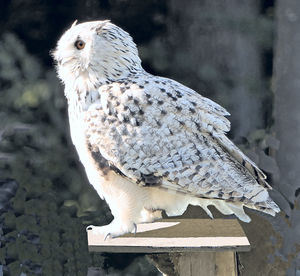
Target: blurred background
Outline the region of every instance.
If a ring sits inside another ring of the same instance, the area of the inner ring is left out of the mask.
[[[88,254],[85,227],[90,224],[100,225],[107,224],[112,218],[108,207],[96,194],[88,182],[69,136],[69,129],[63,87],[56,77],[54,66],[49,53],[61,35],[76,19],[80,22],[91,20],[109,19],[130,33],[137,44],[144,68],[150,73],[175,79],[224,106],[231,114],[232,130],[229,135],[266,173],[274,190],[271,195],[283,211],[275,218],[247,210],[253,222],[249,224],[241,223],[252,245],[252,252],[238,254],[239,275],[300,275],[300,168],[300,2],[296,0],[167,0],[98,0],[76,1],[0,0],[0,275],[161,275],[152,262],[142,254]],[[189,207],[184,217],[206,217],[200,209]],[[222,217],[217,211],[213,210],[216,217]]]

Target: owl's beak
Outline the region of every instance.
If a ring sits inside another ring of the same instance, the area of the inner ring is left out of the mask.
[[[63,64],[62,63],[63,59],[61,58],[59,59],[57,59],[57,63],[59,66]]]
[[[63,65],[64,61],[65,60],[61,57],[54,56],[56,57],[54,58],[57,63],[58,67],[59,66]]]
[[[56,50],[51,53],[51,54],[53,58],[59,66],[63,65],[73,59],[72,57],[62,57],[62,56],[58,54],[57,50]]]

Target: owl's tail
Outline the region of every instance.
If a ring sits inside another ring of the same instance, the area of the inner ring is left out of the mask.
[[[250,202],[246,204],[242,202],[235,201],[228,201],[220,199],[209,199],[197,198],[190,204],[200,206],[206,212],[209,217],[213,218],[212,214],[208,207],[208,206],[212,205],[224,215],[230,215],[234,214],[237,218],[244,222],[249,223],[252,219],[244,212],[244,206],[256,210],[266,213],[273,216],[280,211],[279,207],[270,199],[263,202],[254,203],[250,203]]]

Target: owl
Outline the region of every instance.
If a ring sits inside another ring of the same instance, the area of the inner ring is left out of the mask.
[[[212,205],[225,215],[235,214],[242,221],[249,222],[250,218],[244,211],[244,206],[273,215],[280,211],[277,205],[269,196],[268,191],[270,187],[263,172],[227,138],[226,134],[230,129],[230,123],[226,117],[229,113],[221,106],[191,89],[173,80],[147,73],[142,67],[137,48],[130,35],[122,29],[108,21],[94,21],[80,24],[75,23],[60,38],[53,53],[58,75],[64,84],[68,107],[71,137],[90,182],[100,197],[106,201],[114,217],[113,221],[105,226],[92,226],[88,228],[109,238],[136,231],[136,223],[148,223],[160,218],[163,209],[168,216],[182,215],[188,205],[201,206],[211,218],[212,214],[208,206]]]

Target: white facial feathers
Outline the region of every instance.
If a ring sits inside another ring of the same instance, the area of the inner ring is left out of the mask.
[[[111,81],[124,78],[133,73],[142,70],[141,62],[138,56],[137,48],[130,35],[115,25],[107,21],[99,21],[87,22],[76,25],[75,21],[69,30],[66,31],[58,42],[57,47],[53,54],[54,59],[57,63],[57,69],[59,77],[68,86],[72,86],[72,88],[80,90],[99,86],[99,84],[103,84],[107,80]],[[85,85],[81,85],[84,78]],[[87,79],[91,82],[86,84]]]

